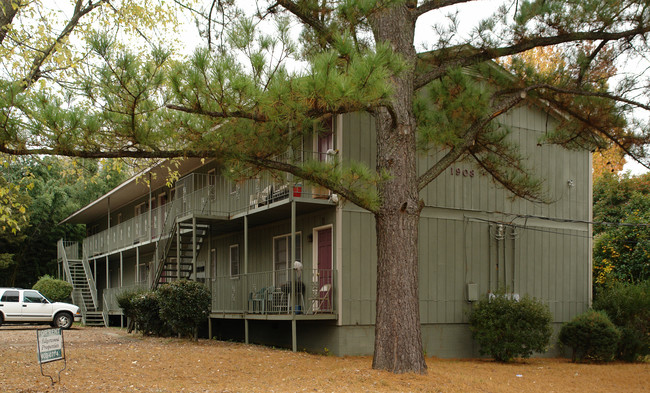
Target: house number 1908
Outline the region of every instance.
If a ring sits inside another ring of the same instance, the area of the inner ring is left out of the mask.
[[[463,169],[456,167],[450,167],[450,174],[454,176],[473,177],[475,176],[475,172],[473,169],[467,170],[469,169]]]

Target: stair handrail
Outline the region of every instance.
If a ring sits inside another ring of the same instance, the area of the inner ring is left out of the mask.
[[[102,310],[102,316],[104,323],[105,327],[108,327],[109,325],[108,317],[109,309],[105,294],[103,292],[102,294],[103,305]]]
[[[97,311],[98,307],[97,290],[95,281],[91,270],[88,261],[87,251],[85,247],[82,247],[82,264],[84,271],[90,290],[93,303],[93,306]]]
[[[67,255],[63,241],[63,239],[59,239],[57,243],[58,251],[59,255],[61,255],[62,259],[64,274],[66,281],[72,285],[74,285],[72,280],[72,276],[71,275]]]
[[[159,264],[150,289],[155,290],[158,285],[158,282],[164,268],[164,262],[171,247],[172,241],[176,232],[176,221],[175,206],[181,199],[172,200],[169,212],[165,217],[165,221],[158,239],[156,242],[158,249],[163,239],[163,235],[168,233],[165,243],[162,248],[162,251],[158,259]],[[168,222],[170,227],[167,233]]]
[[[86,325],[87,308],[84,301],[83,296],[80,291],[79,289],[73,289],[72,294],[73,304],[77,305],[80,309],[82,316],[82,323]]]

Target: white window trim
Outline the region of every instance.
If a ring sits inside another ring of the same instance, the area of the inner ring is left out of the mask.
[[[134,217],[136,217],[145,213],[147,211],[143,209],[146,205],[147,203],[146,201],[136,205],[134,208]]]
[[[280,235],[272,237],[272,256],[271,261],[272,265],[271,267],[271,271],[275,271],[275,258],[276,252],[275,254],[276,248],[275,250],[276,239],[283,238],[291,238],[291,233]],[[303,261],[302,232],[300,231],[295,232],[296,238],[300,235],[300,241],[301,245],[299,258],[294,258],[294,260]],[[289,266],[293,261],[288,261]],[[291,247],[290,240],[289,241],[289,247]]]

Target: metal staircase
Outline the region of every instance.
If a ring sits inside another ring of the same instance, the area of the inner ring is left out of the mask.
[[[191,275],[194,271],[193,256],[198,255],[206,237],[209,231],[209,225],[205,224],[195,224],[191,222],[177,222],[176,225],[172,225],[169,235],[165,240],[161,240],[158,244],[160,248],[159,267],[156,277],[153,283],[153,289],[162,284],[182,279],[197,279]],[[196,249],[194,249],[194,237],[196,240]]]
[[[77,294],[78,301],[83,304],[82,308],[83,321],[84,324],[88,326],[105,326],[104,318],[101,310],[99,310],[93,297],[93,295],[82,261],[78,260],[70,260],[69,263],[70,275],[73,287]]]
[[[95,283],[86,258],[79,259],[79,244],[75,242],[65,242],[59,239],[58,246],[58,254],[62,259],[65,276],[66,281],[73,285],[72,295],[73,303],[80,307],[82,314],[82,323],[89,326],[107,326],[107,321],[102,312],[98,307],[97,293]],[[69,252],[72,258],[68,258]]]

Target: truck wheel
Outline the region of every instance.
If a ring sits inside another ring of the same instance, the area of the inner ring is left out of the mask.
[[[4,314],[0,313],[0,326],[2,325],[4,318],[3,320],[3,315]]]
[[[57,313],[55,317],[53,322],[55,327],[56,327],[63,329],[67,329],[71,327],[74,320],[72,314],[71,314],[67,312],[59,312],[61,313]]]

